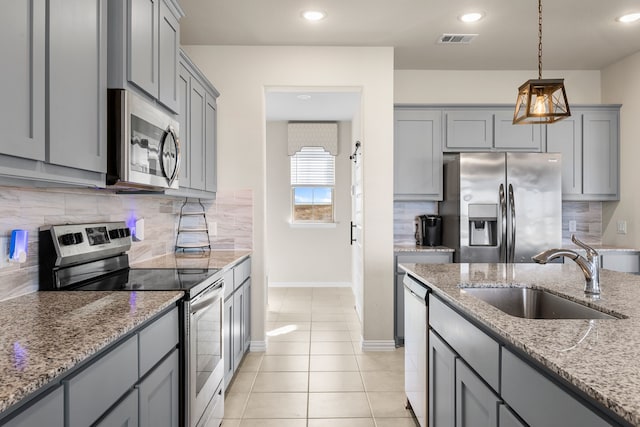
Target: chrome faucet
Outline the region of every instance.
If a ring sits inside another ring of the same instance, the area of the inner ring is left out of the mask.
[[[542,252],[532,257],[533,261],[540,264],[544,264],[558,257],[566,257],[576,262],[581,269],[585,277],[585,293],[596,295],[600,295],[599,271],[600,267],[599,256],[596,250],[582,242],[572,235],[571,241],[586,251],[586,258],[574,251],[569,249],[550,249]]]

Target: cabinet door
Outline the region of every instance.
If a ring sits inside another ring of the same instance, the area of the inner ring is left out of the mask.
[[[223,348],[224,370],[224,375],[225,389],[229,386],[234,372],[234,352],[233,348],[234,312],[234,299],[231,295],[224,303],[223,328]]]
[[[105,173],[107,164],[106,141],[106,71],[107,49],[106,27],[107,23],[107,0],[90,1],[82,0],[49,0],[49,47],[49,97],[48,108],[49,112],[48,161],[50,163],[98,172]]]
[[[2,22],[0,29],[0,53],[3,59],[2,74],[0,81],[1,104],[0,111],[0,128],[3,132],[3,136],[0,140],[0,153],[38,160],[45,160],[45,51],[46,5],[45,0],[7,2],[3,3]]]
[[[233,361],[234,371],[237,369],[241,361],[244,351],[244,344],[242,324],[244,316],[244,297],[243,288],[239,288],[233,295],[234,302],[233,323],[232,337],[233,355]]]
[[[206,93],[203,86],[195,79],[191,77],[190,84],[190,100],[189,129],[190,157],[189,161],[191,177],[190,178],[190,188],[205,190],[205,156],[204,152],[206,97]]]
[[[190,104],[189,99],[190,91],[189,87],[190,81],[190,74],[183,64],[179,64],[178,85],[178,93],[180,114],[178,115],[179,127],[180,148],[181,152],[181,165],[178,178],[180,187],[190,188],[190,153],[189,130]]]
[[[139,421],[141,427],[178,427],[179,423],[179,367],[178,350],[173,350],[173,352],[144,379],[139,385],[139,406],[140,410]]]
[[[134,390],[129,393],[129,395],[114,408],[110,411],[108,415],[96,424],[96,427],[137,427],[139,422],[138,403],[138,390]]]
[[[498,404],[501,403],[499,398],[493,392],[490,388],[486,386],[466,364],[459,358],[456,361],[456,396],[455,400],[456,410],[456,427],[498,427]]]
[[[148,93],[156,99],[158,95],[158,50],[157,46],[159,18],[159,3],[163,0],[128,0],[129,13],[128,32],[129,36],[128,73],[128,80]]]
[[[394,128],[394,200],[442,200],[442,132],[441,128],[442,116],[440,111],[422,110],[396,110]]]
[[[179,102],[178,77],[179,50],[180,42],[178,21],[163,0],[160,1],[159,45],[159,90],[158,97],[159,101],[176,113],[180,113]]]
[[[455,420],[455,378],[456,354],[430,329],[428,341],[428,354],[427,358],[429,363],[428,379],[429,417],[429,426],[434,427],[453,427]]]
[[[496,111],[494,117],[495,125],[494,146],[497,150],[512,151],[542,152],[542,126],[530,125],[515,125],[512,123],[513,119],[513,110],[507,111]]]
[[[216,99],[208,93],[206,95],[205,118],[205,130],[204,149],[205,161],[204,165],[205,173],[205,191],[215,192],[217,189],[217,140],[216,136],[217,128],[217,118]]]
[[[587,195],[600,196],[600,200],[618,200],[618,184],[619,166],[618,149],[619,145],[618,132],[618,111],[602,111],[600,112],[584,112],[583,118],[583,193]]]
[[[248,351],[250,345],[251,337],[251,279],[249,278],[245,283],[243,287],[244,288],[243,293],[244,297],[243,304],[243,338],[244,338],[243,353]]]
[[[563,199],[570,199],[582,193],[582,114],[574,112],[573,116],[560,121],[546,127],[547,152],[552,153],[561,153],[562,157],[562,193]]]
[[[485,110],[462,110],[458,111],[445,111],[446,125],[446,138],[445,151],[485,151],[493,148],[493,112]]]
[[[64,398],[63,387],[59,387],[30,406],[23,412],[5,424],[0,419],[0,425],[7,427],[32,427],[36,426],[59,427],[64,427]]]
[[[499,423],[500,427],[526,427],[526,425],[522,422],[509,410],[508,406],[504,404],[499,404]]]

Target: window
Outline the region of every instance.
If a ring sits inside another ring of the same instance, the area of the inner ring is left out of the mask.
[[[334,221],[334,196],[335,174],[335,157],[321,147],[304,147],[290,157],[291,171],[292,213],[292,221],[299,223],[329,223]]]

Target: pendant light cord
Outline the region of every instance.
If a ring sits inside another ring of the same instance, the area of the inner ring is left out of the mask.
[[[538,42],[539,40],[538,47],[538,78],[542,80],[542,0],[538,0]]]

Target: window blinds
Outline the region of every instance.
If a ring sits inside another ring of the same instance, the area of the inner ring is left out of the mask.
[[[335,157],[321,147],[302,147],[302,149],[290,157],[291,173],[291,186],[334,186],[335,182]]]

